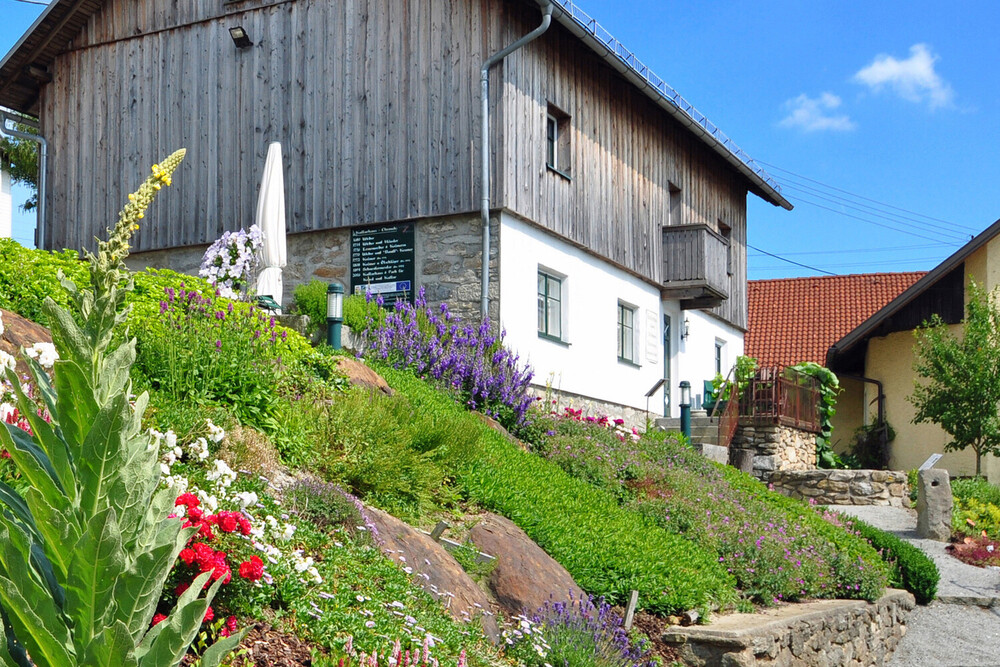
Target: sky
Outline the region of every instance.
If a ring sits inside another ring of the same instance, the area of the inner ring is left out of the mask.
[[[784,196],[796,206],[791,212],[748,196],[749,275],[750,279],[930,269],[1000,217],[1000,51],[995,34],[1000,26],[1000,4],[996,0],[938,1],[749,1],[579,0],[579,5],[740,146],[777,180]],[[0,0],[0,53],[7,53],[43,8],[15,0]],[[14,237],[29,243],[34,218],[15,213]]]

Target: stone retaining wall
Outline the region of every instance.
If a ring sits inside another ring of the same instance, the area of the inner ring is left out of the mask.
[[[779,471],[771,474],[769,480],[775,491],[794,498],[806,500],[811,499],[822,505],[876,505],[904,507],[904,500],[907,495],[907,479],[905,473],[897,471],[859,470],[817,470],[804,471]]]
[[[711,665],[729,665],[743,667],[793,665],[806,667],[881,666],[887,661],[906,631],[906,620],[915,603],[912,595],[905,591],[889,589],[876,603],[844,600],[830,600],[788,605],[754,614],[737,614],[721,617],[708,626],[668,627],[662,640],[678,648],[685,664],[699,667]]]
[[[816,468],[816,434],[779,424],[759,425],[740,423],[729,446],[734,449],[748,449],[754,451],[753,474],[759,478],[766,480],[774,471],[797,470],[810,470]]]
[[[604,415],[614,418],[623,418],[626,428],[637,428],[641,431],[645,429],[646,423],[651,413],[633,407],[612,402],[595,399],[570,392],[534,385],[528,387],[529,393],[543,400],[555,401],[554,407],[560,411],[567,407],[583,410],[583,416],[591,416],[598,417]],[[653,412],[652,417],[657,417]]]

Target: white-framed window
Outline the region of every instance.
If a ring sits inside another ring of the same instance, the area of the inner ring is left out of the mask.
[[[619,301],[617,305],[617,354],[619,361],[638,364],[637,344],[636,331],[638,327],[637,309],[629,304]]]
[[[725,362],[725,352],[726,342],[720,339],[715,339],[715,352],[714,361],[716,374],[724,374]]]
[[[538,313],[538,336],[565,342],[565,330],[564,323],[566,311],[566,306],[564,284],[565,277],[543,269],[539,267],[537,285]]]
[[[545,151],[546,167],[568,178],[571,172],[571,159],[570,140],[571,136],[569,115],[552,104],[548,104],[546,118],[546,136]]]

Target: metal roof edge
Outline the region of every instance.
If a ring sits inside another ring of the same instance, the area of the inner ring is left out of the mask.
[[[826,359],[829,368],[836,355],[843,354],[865,339],[881,323],[907,305],[961,263],[970,255],[1000,233],[1000,218],[950,256],[944,260],[893,300],[828,348]]]
[[[702,115],[704,122],[715,128],[715,132],[725,137],[723,141],[658,88],[646,76],[654,77],[682,101],[685,100],[629,52],[628,56],[647,72],[647,76],[642,75],[635,66],[630,66],[625,60],[626,56],[619,55],[596,35],[598,28],[605,30],[592,18],[587,28],[570,10],[577,9],[571,0],[550,0],[554,8],[553,16],[562,25],[579,38],[621,74],[676,119],[683,124],[752,183],[751,191],[770,203],[792,211],[793,205],[781,194],[779,186],[770,183],[747,163],[753,159],[738,147],[732,148],[726,145],[734,143]],[[533,0],[539,6],[546,4],[545,0]],[[617,39],[608,34],[609,39],[620,45]],[[745,161],[734,150],[747,157]],[[758,167],[760,171],[767,175],[762,168]]]

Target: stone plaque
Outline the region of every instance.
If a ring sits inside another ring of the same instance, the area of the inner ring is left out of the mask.
[[[388,305],[399,299],[413,302],[415,267],[414,223],[403,223],[372,228],[352,229],[351,236],[351,291],[356,294],[370,292],[374,295],[381,295]]]

